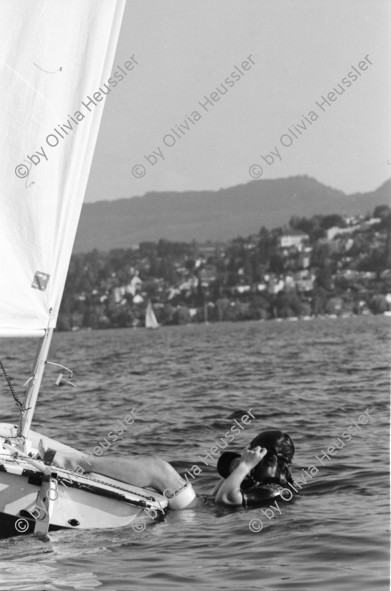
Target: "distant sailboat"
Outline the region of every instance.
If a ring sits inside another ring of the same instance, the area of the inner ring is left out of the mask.
[[[157,321],[153,308],[152,304],[149,300],[146,310],[145,317],[145,327],[149,329],[155,329],[159,327],[159,323]]]

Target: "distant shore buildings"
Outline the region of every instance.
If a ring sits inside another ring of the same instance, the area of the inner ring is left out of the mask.
[[[59,329],[72,330],[81,328],[130,327],[143,326],[147,302],[152,300],[159,324],[183,324],[191,322],[308,317],[321,315],[342,316],[354,314],[391,313],[391,215],[388,206],[378,206],[372,215],[351,217],[336,215],[292,218],[289,227],[270,230],[262,228],[258,234],[224,243],[172,243],[166,240],[139,244],[137,248],[73,255],[59,319]]]

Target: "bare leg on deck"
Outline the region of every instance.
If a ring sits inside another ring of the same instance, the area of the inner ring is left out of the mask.
[[[66,453],[58,451],[53,460],[53,464],[61,468],[80,474],[92,472],[139,487],[149,487],[166,496],[170,508],[177,509],[185,508],[196,505],[196,497],[191,485],[184,480],[169,463],[163,460],[146,456],[142,456],[130,458],[121,458],[110,456],[105,457],[89,456],[80,452]]]

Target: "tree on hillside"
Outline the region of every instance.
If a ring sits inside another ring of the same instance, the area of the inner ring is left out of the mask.
[[[390,206],[386,205],[379,205],[374,209],[373,213],[373,217],[382,219],[391,217],[391,210]]]
[[[330,214],[321,217],[320,224],[321,227],[326,230],[332,227],[337,227],[342,228],[346,227],[346,223],[344,219],[341,215],[337,214]]]

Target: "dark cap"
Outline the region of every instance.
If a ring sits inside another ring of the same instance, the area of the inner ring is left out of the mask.
[[[231,472],[230,467],[233,460],[241,457],[241,454],[235,452],[225,451],[220,456],[217,463],[217,471],[223,478],[227,478]]]

